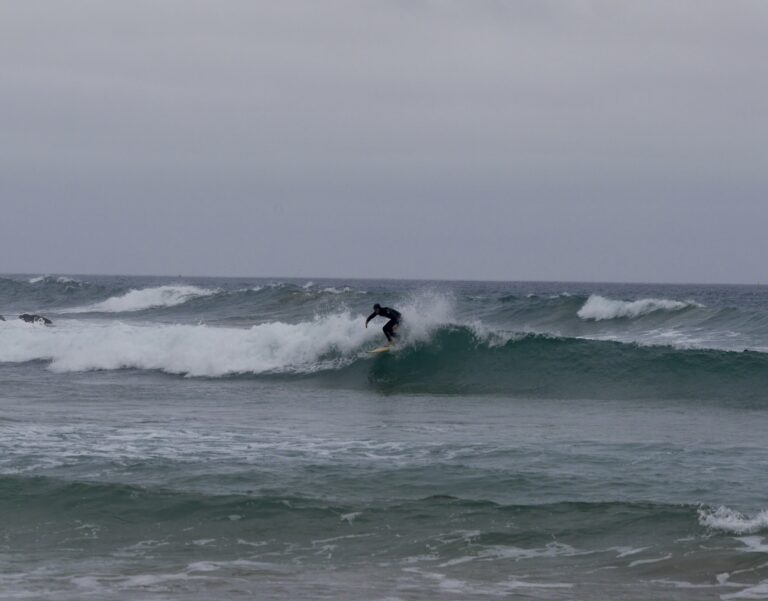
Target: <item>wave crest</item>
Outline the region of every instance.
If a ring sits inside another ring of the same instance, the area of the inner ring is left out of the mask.
[[[635,318],[659,311],[678,311],[692,307],[700,307],[703,305],[690,301],[684,302],[675,300],[650,298],[633,301],[626,301],[616,300],[597,295],[591,295],[577,313],[581,319],[598,321],[621,318]]]
[[[29,284],[37,284],[41,283],[46,284],[52,283],[57,284],[69,284],[78,285],[83,283],[78,280],[63,276],[52,276],[47,275],[43,276],[39,276],[31,278],[28,281]]]
[[[752,534],[764,530],[768,530],[768,510],[761,511],[751,518],[735,510],[724,506],[721,506],[714,509],[705,509],[703,508],[699,510],[699,522],[702,526],[713,529],[741,535],[746,534]]]
[[[142,289],[134,289],[122,295],[114,296],[103,301],[82,307],[73,308],[61,312],[72,313],[104,312],[109,313],[132,312],[159,307],[169,307],[179,305],[191,299],[213,295],[217,291],[193,286],[184,286],[167,285]]]

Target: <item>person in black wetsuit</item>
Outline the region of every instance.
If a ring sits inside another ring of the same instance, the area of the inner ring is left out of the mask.
[[[400,312],[391,308],[383,307],[377,303],[373,308],[373,312],[366,320],[365,324],[366,328],[371,320],[378,316],[381,316],[389,319],[389,320],[382,329],[389,343],[392,343],[397,336],[396,330],[400,324],[402,317]]]

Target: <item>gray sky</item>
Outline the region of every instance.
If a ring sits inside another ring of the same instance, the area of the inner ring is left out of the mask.
[[[0,272],[165,274],[715,282],[768,283],[768,2],[729,0],[558,1],[540,0],[273,0],[114,0],[0,0]]]

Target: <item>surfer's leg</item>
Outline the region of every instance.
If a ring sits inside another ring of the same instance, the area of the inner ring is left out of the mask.
[[[387,324],[382,328],[388,341],[391,342],[397,337],[395,330],[400,323],[393,319],[387,322]]]
[[[391,320],[387,322],[383,328],[383,331],[388,341],[391,342],[393,338],[392,331],[391,332],[393,321]]]

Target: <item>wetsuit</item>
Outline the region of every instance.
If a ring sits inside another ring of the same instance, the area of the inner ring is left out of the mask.
[[[391,342],[397,337],[395,330],[399,325],[401,321],[401,313],[391,308],[381,307],[378,311],[374,311],[366,320],[366,326],[371,320],[377,316],[381,316],[390,319],[383,328],[383,330],[388,341]]]

